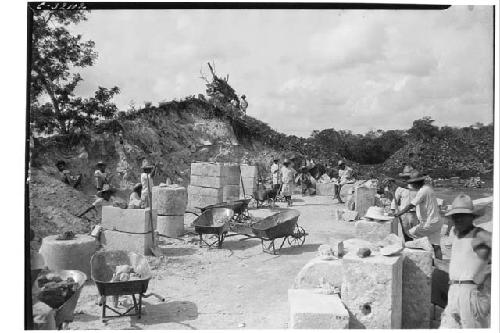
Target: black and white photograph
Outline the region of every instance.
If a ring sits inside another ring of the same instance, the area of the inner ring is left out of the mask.
[[[25,50],[24,72],[16,72],[26,83],[16,103],[23,120],[19,122],[25,155],[5,153],[5,163],[18,158],[24,166],[24,223],[20,223],[21,207],[7,221],[20,226],[16,237],[5,228],[6,238],[24,239],[24,271],[18,269],[24,283],[24,300],[19,290],[13,291],[23,304],[24,330],[122,330],[457,329],[499,330],[498,285],[498,181],[498,94],[498,5],[495,1],[443,2],[266,2],[240,3],[223,2],[25,2],[26,34],[18,37]],[[13,186],[21,191],[19,178]]]

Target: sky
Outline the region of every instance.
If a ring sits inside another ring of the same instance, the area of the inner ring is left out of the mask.
[[[205,85],[199,73],[210,74],[206,62],[214,62],[216,71],[221,76],[229,75],[229,82],[238,95],[246,94],[249,105],[246,113],[267,123],[276,130],[289,134],[308,137],[312,131],[333,128],[362,133],[375,129],[406,129],[412,127],[412,121],[429,115],[440,126],[467,126],[478,122],[487,123],[493,122],[493,11],[492,6],[454,6],[444,11],[358,10],[93,10],[87,20],[70,29],[95,42],[99,56],[94,66],[80,70],[84,80],[77,89],[78,95],[89,96],[100,86],[119,86],[122,92],[114,100],[120,109],[126,110],[132,101],[142,107],[147,100],[156,103],[205,93]]]

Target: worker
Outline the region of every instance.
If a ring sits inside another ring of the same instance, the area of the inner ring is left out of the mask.
[[[458,328],[489,328],[490,324],[491,288],[491,265],[492,233],[474,225],[473,220],[482,215],[473,205],[471,198],[464,194],[460,194],[454,200],[450,211],[445,215],[450,217],[454,225],[451,235],[452,239],[451,257],[449,267],[450,286],[448,292],[448,303],[441,317],[441,328],[451,329]]]
[[[112,196],[113,192],[114,192],[110,187],[108,184],[105,184],[101,190],[97,192],[96,196],[97,198],[93,204],[84,211],[77,216],[81,217],[93,209],[97,212],[99,216],[102,216],[102,207],[105,206],[113,206],[115,205],[115,201]]]
[[[353,183],[354,183],[353,172],[352,168],[346,165],[344,161],[340,160],[338,162],[338,169],[339,167],[338,175],[338,179],[335,188],[335,195],[334,199],[337,199],[339,203],[343,203],[343,202],[340,196],[341,187],[346,184]]]
[[[143,202],[141,199],[142,185],[141,183],[137,183],[133,188],[133,192],[131,194],[129,198],[128,209],[138,209],[143,208]]]
[[[102,190],[104,185],[110,183],[109,180],[108,174],[106,172],[106,166],[104,162],[103,161],[99,161],[96,166],[97,168],[94,173],[95,183],[97,191],[101,191]]]
[[[396,188],[391,190],[393,190],[393,197],[390,208],[393,215],[394,214],[402,210],[409,205],[416,195],[417,191],[413,188],[409,188],[407,184],[407,186],[397,186],[401,184],[395,182],[390,183]],[[401,216],[403,230],[407,235],[411,228],[417,226],[419,222],[416,211],[415,209],[411,209],[405,214]],[[407,181],[410,176],[409,174],[401,173],[401,179]]]
[[[276,158],[274,160],[273,158],[273,163],[271,166],[271,174],[273,190],[276,192],[274,193],[279,193],[280,187],[281,187],[280,182],[280,173],[279,160],[280,159]]]
[[[66,168],[66,162],[60,160],[56,162],[56,166],[60,174],[60,180],[66,184],[70,185],[75,188],[81,183],[82,175],[83,174],[80,174],[76,176],[72,176],[70,171]]]
[[[441,231],[444,222],[440,215],[440,211],[435,193],[432,187],[425,182],[427,177],[427,176],[417,171],[412,173],[409,180],[407,182],[411,188],[417,191],[416,195],[407,206],[394,215],[395,217],[399,217],[415,209],[416,209],[419,224],[408,231],[408,235],[413,238],[427,237],[434,249],[435,258],[442,259],[442,254],[440,245]]]
[[[291,197],[293,193],[294,188],[295,170],[291,166],[290,160],[284,159],[283,166],[281,170],[281,176],[282,186],[281,193],[286,201],[288,206],[292,206],[292,201]]]
[[[245,114],[246,114],[246,110],[248,107],[248,102],[246,100],[246,96],[244,95],[241,96],[240,107],[241,111]]]
[[[142,164],[143,173],[141,173],[140,180],[142,187],[141,195],[141,199],[144,204],[144,208],[151,207],[150,196],[152,189],[154,185],[153,182],[153,178],[155,174],[156,170],[155,166],[152,165],[145,159]]]

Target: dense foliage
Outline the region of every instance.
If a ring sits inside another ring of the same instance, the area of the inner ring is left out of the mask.
[[[75,97],[74,91],[82,78],[74,69],[92,66],[97,58],[97,54],[94,50],[94,41],[82,41],[82,35],[74,35],[68,30],[69,26],[86,20],[86,12],[81,10],[33,10],[31,50],[30,95],[30,117],[35,129],[40,132],[51,134],[55,132],[63,134],[71,133],[88,127],[96,122],[100,118],[110,118],[117,112],[117,108],[111,101],[114,95],[119,93],[119,87],[107,88],[99,87],[93,97],[87,98]]]

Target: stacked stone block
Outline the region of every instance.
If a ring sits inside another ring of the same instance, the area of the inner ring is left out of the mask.
[[[257,166],[253,166],[244,164],[240,165],[241,173],[241,182],[239,183],[240,189],[240,196],[242,197],[244,193],[247,196],[252,194],[257,189],[258,181],[258,170]]]
[[[240,193],[240,167],[236,164],[227,164],[203,162],[191,163],[191,182],[188,188],[188,206],[191,208],[204,207],[222,202],[232,201],[239,199]]]
[[[157,220],[157,231],[161,234],[170,237],[178,237],[184,233],[184,216],[187,204],[187,193],[185,188],[178,185],[162,185],[160,186],[153,187],[152,192],[153,209],[155,209],[158,215]]]
[[[102,210],[102,220],[101,225],[104,229],[100,239],[102,245],[108,250],[120,250],[134,252],[139,254],[150,255],[152,246],[154,248],[153,234],[157,224],[157,215],[155,209],[150,213],[150,208],[144,209],[123,209],[116,207],[104,206]],[[151,215],[153,219],[151,222]]]

